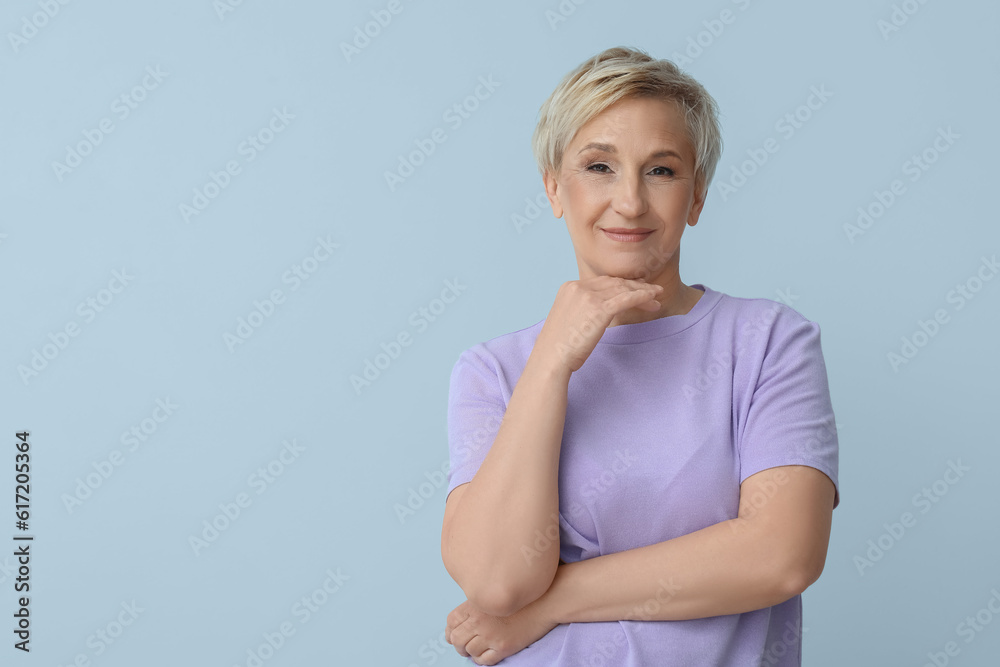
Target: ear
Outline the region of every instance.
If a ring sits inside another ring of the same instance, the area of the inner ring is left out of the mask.
[[[563,212],[561,204],[558,195],[558,185],[553,175],[550,171],[546,171],[543,175],[543,181],[548,199],[552,208],[553,213],[556,218],[562,218]]]
[[[687,224],[693,226],[697,224],[704,206],[707,193],[707,187],[704,187],[704,183],[702,179],[698,177],[696,184],[694,198],[689,214]]]

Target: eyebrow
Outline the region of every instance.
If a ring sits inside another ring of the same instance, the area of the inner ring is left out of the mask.
[[[613,154],[617,152],[616,148],[612,144],[596,143],[589,143],[578,151],[578,155],[589,149],[594,149]],[[682,157],[675,151],[670,149],[666,149],[655,152],[648,157],[655,158],[672,156],[682,160]]]

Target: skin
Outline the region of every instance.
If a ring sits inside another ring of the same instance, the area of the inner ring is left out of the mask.
[[[506,514],[507,521],[529,522],[531,516],[551,515],[558,498],[555,480],[569,376],[583,365],[608,327],[689,312],[703,293],[681,283],[678,270],[680,239],[686,227],[697,224],[707,190],[695,171],[694,153],[678,108],[671,102],[647,98],[628,98],[613,105],[581,128],[566,149],[559,172],[542,177],[555,217],[564,217],[576,253],[580,279],[562,284],[513,394],[500,430],[475,479],[453,490],[446,503],[445,536],[464,520],[461,532],[469,545],[487,540],[502,527],[489,512],[511,500],[527,503]],[[557,561],[557,548],[530,571],[518,572],[515,558],[491,560],[490,565],[517,594],[461,603],[447,616],[446,639],[462,656],[471,656],[477,664],[492,665],[535,642],[561,623],[627,620],[680,620],[746,612],[772,606],[801,593],[819,577],[825,562],[832,517],[834,485],[825,474],[808,466],[781,466],[759,472],[742,482],[739,517],[665,542],[567,564]],[[641,242],[609,240],[603,228],[648,228],[654,231]],[[453,577],[461,562],[476,562],[471,551],[460,556],[446,548],[443,536],[443,552]],[[550,436],[518,451],[515,446],[539,430],[532,424],[546,425]],[[526,481],[523,462],[538,455],[537,477]],[[557,421],[542,406],[555,396],[563,401]],[[519,494],[507,494],[512,479],[519,481]],[[476,534],[477,520],[490,528]],[[749,498],[766,498],[751,505]]]
[[[544,178],[555,216],[565,217],[577,254],[581,278],[562,284],[507,406],[497,434],[472,482],[455,488],[446,500],[441,556],[447,570],[476,607],[490,614],[507,615],[541,596],[550,587],[558,566],[558,544],[548,546],[536,561],[526,562],[519,547],[533,542],[533,536],[557,530],[558,495],[557,478],[569,378],[589,357],[607,326],[688,311],[701,293],[680,284],[676,271],[678,239],[688,221],[696,223],[702,200],[694,198],[693,154],[672,123],[682,120],[672,105],[651,100],[623,101],[583,127],[571,143],[559,178]],[[624,149],[642,148],[637,141],[617,147],[619,138],[631,136],[628,125],[638,122],[640,133],[652,133],[666,143],[655,148],[668,153],[654,163],[644,154],[639,165]],[[601,228],[641,226],[655,230],[640,243],[608,240]],[[615,153],[581,148],[596,141],[608,145]],[[667,294],[663,307],[658,299]]]
[[[558,174],[548,172],[542,177],[555,217],[564,217],[575,251],[581,281],[605,274],[659,285],[664,289],[658,299],[664,306],[655,311],[632,308],[616,315],[609,326],[639,322],[690,311],[703,292],[682,284],[678,269],[681,237],[686,227],[698,224],[707,191],[695,170],[695,154],[680,111],[675,103],[651,98],[631,98],[620,101],[582,127],[567,147]],[[602,230],[608,228],[641,228],[655,230],[643,241],[627,243],[609,239]],[[596,143],[606,146],[611,151],[592,146]],[[663,151],[670,155],[653,157]]]

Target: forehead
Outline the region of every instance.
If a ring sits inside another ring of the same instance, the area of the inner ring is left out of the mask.
[[[679,104],[673,100],[647,97],[629,97],[615,103],[583,125],[569,144],[572,149],[579,150],[582,146],[592,143],[610,144],[621,150],[646,149],[655,141],[657,147],[671,147],[681,150],[692,151],[687,125]]]

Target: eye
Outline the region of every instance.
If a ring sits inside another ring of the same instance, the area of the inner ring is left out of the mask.
[[[593,163],[585,167],[585,170],[589,171],[593,171],[597,173],[610,173],[610,169],[605,163]],[[661,170],[661,173],[653,174],[659,176],[666,176],[671,177],[675,176],[675,171],[668,167],[659,166],[653,168],[652,172],[656,172],[657,170]]]

